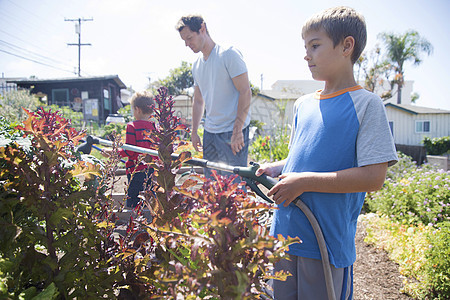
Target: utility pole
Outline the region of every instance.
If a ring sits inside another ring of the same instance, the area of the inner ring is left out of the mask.
[[[263,89],[263,74],[260,75],[261,87],[261,92]]]
[[[81,77],[81,69],[80,65],[81,57],[81,46],[91,46],[91,44],[89,43],[81,43],[81,22],[88,21],[93,21],[93,18],[85,19],[86,18],[70,19],[66,19],[65,17],[65,21],[78,22],[76,23],[75,24],[75,31],[78,35],[78,43],[68,43],[69,46],[78,46],[78,76]]]

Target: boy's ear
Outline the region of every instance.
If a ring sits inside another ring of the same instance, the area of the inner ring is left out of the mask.
[[[355,43],[355,38],[354,40],[353,36],[348,36],[344,39],[343,44],[343,52],[344,56],[351,56],[352,53],[354,49]]]

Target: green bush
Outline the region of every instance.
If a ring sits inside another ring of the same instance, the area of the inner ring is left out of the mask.
[[[386,177],[395,180],[403,178],[403,174],[408,172],[413,169],[417,168],[416,164],[415,163],[412,159],[413,158],[401,152],[397,151],[398,158],[399,158],[398,162],[394,165],[388,168]]]
[[[445,136],[447,137],[436,138],[432,138],[426,137],[423,139],[423,143],[426,149],[428,155],[442,155],[450,152],[450,136]]]
[[[399,169],[399,175],[388,177],[382,189],[374,193],[370,193],[366,198],[366,211],[371,212],[377,212],[385,215],[396,221],[404,221],[416,224],[420,223],[437,225],[437,224],[450,218],[450,173],[439,170],[430,169],[430,166],[418,167],[413,166],[408,169]]]
[[[122,213],[121,207],[115,207],[111,198],[112,188],[104,183],[113,181],[118,159],[117,149],[120,144],[119,139],[114,140],[113,154],[101,172],[97,166],[81,159],[74,146],[83,134],[70,127],[68,121],[56,113],[40,110],[35,113],[28,112],[29,116],[20,130],[29,137],[31,151],[26,151],[14,140],[0,148],[0,293],[0,298],[13,299],[175,299],[181,296],[185,299],[254,299],[265,293],[266,279],[273,278],[283,280],[289,275],[285,272],[271,273],[269,267],[282,258],[289,244],[300,242],[298,238],[271,237],[257,220],[262,210],[269,209],[269,205],[258,202],[233,181],[234,177],[216,176],[214,181],[193,175],[180,186],[175,186],[175,178],[178,168],[191,157],[189,152],[181,152],[176,160],[172,158],[176,145],[174,141],[178,131],[184,128],[173,114],[173,102],[164,88],[156,98],[158,104],[156,129],[146,137],[159,149],[159,156],[150,163],[155,170],[151,185],[140,195],[142,200],[124,224],[118,221],[117,212]],[[144,207],[149,209],[146,213],[148,219],[141,215]],[[95,174],[98,184],[90,179]]]
[[[450,299],[450,222],[444,222],[439,225],[439,230],[434,231],[430,238],[430,248],[426,255],[427,265],[426,269],[434,299]]]
[[[268,162],[277,161],[285,159],[288,155],[289,151],[288,145],[290,136],[284,131],[280,130],[278,134],[274,137],[266,136],[257,136],[254,141],[251,145],[249,151],[251,159],[257,162]]]
[[[23,143],[10,134],[10,142],[0,148],[0,237],[2,242],[0,246],[0,298],[17,299],[31,299],[36,296],[41,299],[91,299],[102,295],[114,297],[114,283],[121,279],[121,274],[114,272],[115,260],[111,253],[115,247],[107,230],[99,225],[110,215],[105,202],[107,198],[100,190],[94,189],[89,184],[89,177],[100,173],[93,165],[80,160],[79,154],[74,151],[74,145],[83,135],[68,126],[70,122],[55,113],[40,110],[35,113],[27,111],[29,118],[19,128],[29,141],[27,149],[23,148]],[[85,184],[81,184],[78,176],[85,176]]]
[[[40,104],[39,100],[36,97],[32,96],[28,90],[19,90],[17,91],[10,91],[5,93],[4,96],[0,96],[0,105],[1,111],[0,115],[4,117],[10,122],[21,122],[25,120],[27,116],[25,112],[22,107],[26,109],[31,111],[35,111]]]
[[[114,133],[118,135],[121,135],[125,140],[126,128],[127,124],[117,123],[111,123],[109,124],[108,124],[103,127],[104,135],[108,139],[114,135]]]
[[[391,220],[386,217],[381,217],[375,214],[362,215],[360,221],[366,222],[367,234],[365,241],[378,247],[382,248],[388,252],[390,259],[399,264],[399,270],[402,275],[406,277],[402,291],[406,293],[415,299],[449,299],[450,293],[450,249],[448,246],[450,242],[450,229],[449,222],[443,222],[439,224],[439,228],[435,228],[431,225],[425,226],[423,224],[413,225],[405,221],[400,222]]]
[[[450,218],[450,172],[445,172],[428,165],[417,167],[412,161],[410,157],[400,154],[398,164],[388,170],[387,179],[383,188],[379,191],[367,195],[365,207],[366,211],[375,212],[385,218],[373,218],[368,233],[368,241],[382,247],[390,253],[391,258],[399,264],[401,273],[409,278],[414,276],[415,280],[407,280],[405,291],[414,298],[427,299],[449,299],[450,258],[448,246],[450,242],[449,222]]]

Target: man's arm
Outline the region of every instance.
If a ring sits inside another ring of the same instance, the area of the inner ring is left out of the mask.
[[[268,196],[272,196],[276,204],[280,204],[284,201],[285,208],[296,198],[305,192],[341,193],[368,192],[377,190],[381,188],[385,180],[388,165],[387,161],[386,163],[375,164],[361,167],[357,167],[334,172],[326,172],[322,173],[318,172],[287,173],[280,176],[281,180],[268,192]]]
[[[204,100],[202,96],[201,92],[198,86],[195,86],[194,89],[193,101],[192,112],[192,126],[191,141],[196,151],[202,151],[202,144],[199,136],[197,132],[200,124],[200,122],[204,112]]]
[[[251,99],[251,91],[247,72],[246,72],[231,79],[235,87],[239,93],[239,98],[238,103],[237,114],[233,129],[231,140],[231,147],[233,154],[238,153],[244,146],[244,139],[242,131],[245,121],[247,117],[250,105]]]

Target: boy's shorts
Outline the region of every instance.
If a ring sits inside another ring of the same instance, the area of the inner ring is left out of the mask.
[[[273,280],[271,284],[273,288],[273,299],[282,300],[299,299],[328,300],[325,277],[321,260],[307,258],[289,255],[290,261],[286,260],[282,260],[275,264],[275,272],[282,270],[288,271],[293,275],[288,277],[286,281]],[[336,299],[340,299],[345,300],[352,299],[353,289],[353,266],[342,268],[336,268],[331,264],[332,274]]]

